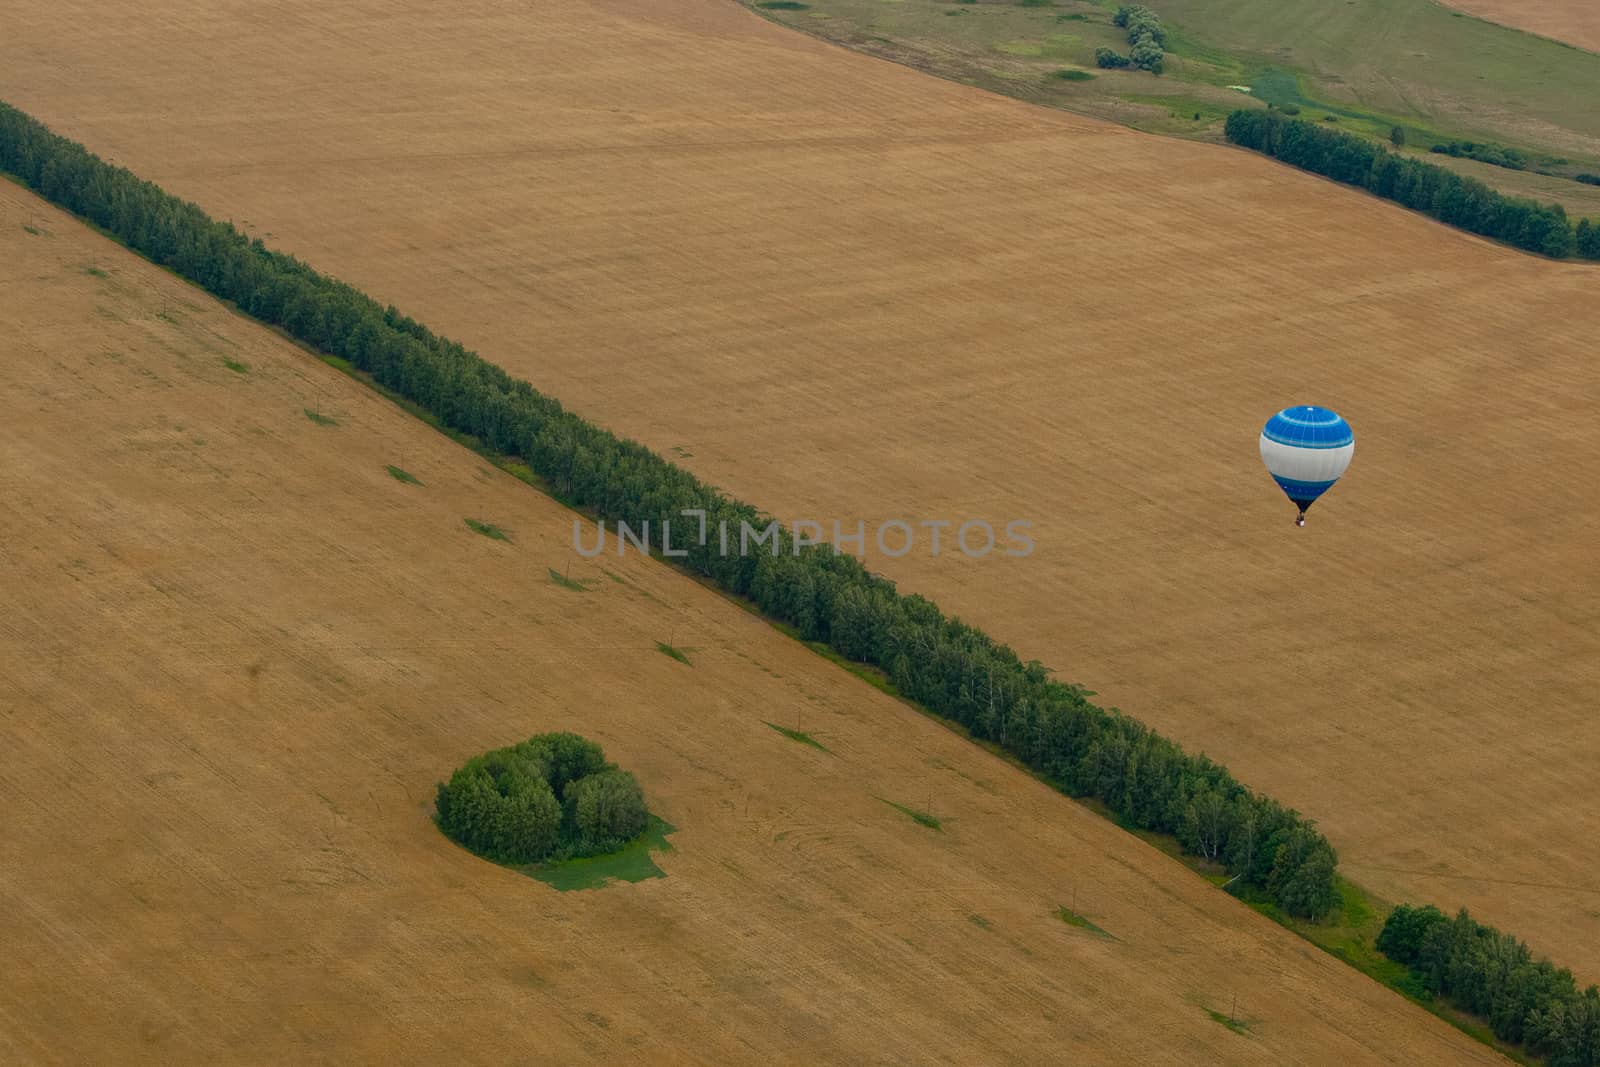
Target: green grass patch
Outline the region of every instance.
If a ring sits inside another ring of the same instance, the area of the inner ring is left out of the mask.
[[[763,720],[765,725],[794,741],[807,745],[831,754],[830,750],[808,733],[795,729],[788,728],[769,721]]]
[[[335,426],[339,425],[338,421],[334,418],[308,408],[304,408],[304,413],[309,420],[320,426]]]
[[[577,592],[588,592],[588,587],[582,580],[575,580],[553,568],[546,568],[550,579],[556,585]]]
[[[1250,1023],[1221,1012],[1206,1008],[1207,1015],[1214,1021],[1224,1026],[1235,1033],[1247,1036],[1250,1034]]]
[[[250,371],[247,364],[243,362],[235,360],[224,355],[221,359],[222,364],[228,369],[233,372],[241,374],[246,374]]]
[[[1085,917],[1065,906],[1058,906],[1056,913],[1057,918],[1070,926],[1085,930],[1098,937],[1110,940],[1120,940]]]
[[[982,929],[987,930],[992,929],[992,922],[985,917],[975,913],[968,915],[968,921]]]
[[[107,278],[108,274],[103,270],[95,266],[83,267],[83,272],[87,275],[98,278]]]
[[[418,478],[401,468],[393,465],[386,465],[385,470],[396,480],[406,484],[410,484],[420,486],[424,484]]]
[[[908,807],[886,799],[879,796],[877,799],[903,813],[919,824],[937,831],[942,831],[942,821],[929,813]]]
[[[655,815],[651,815],[644,833],[622,849],[604,856],[575,859],[553,864],[540,864],[513,868],[560,891],[595,889],[617,882],[633,883],[666,876],[652,858],[652,853],[674,851],[666,836],[676,831],[676,827]]]
[[[38,236],[42,234],[40,230],[29,224],[24,224],[23,228],[27,233]]]
[[[1126,34],[1108,22],[1118,0],[1017,0],[972,6],[957,2],[900,3],[886,22],[884,0],[808,0],[820,20],[806,31],[840,45],[882,54],[879,44],[891,44],[896,61],[963,83],[1039,102],[1041,84],[1080,83],[1047,95],[1043,102],[1151,132],[1215,142],[1236,86],[1247,86],[1256,101],[1295,109],[1319,124],[1332,115],[1338,128],[1387,145],[1391,128],[1402,127],[1411,146],[1454,141],[1494,142],[1523,151],[1530,160],[1589,152],[1562,165],[1563,173],[1600,172],[1600,110],[1586,106],[1600,80],[1600,57],[1489,23],[1447,16],[1433,0],[1206,0],[1165,0],[1156,6],[1167,34],[1168,61],[1162,77],[1096,72],[1094,54],[1098,46],[1127,51]],[[1514,183],[1493,175],[1479,177],[1508,195],[1529,195]],[[1140,91],[1190,99],[1185,107],[1142,97]],[[1570,213],[1586,213],[1582,196],[1562,201]],[[1049,36],[1070,24],[1073,40]],[[1098,80],[1056,72],[1075,67]],[[948,18],[964,9],[982,18]]]
[[[492,539],[503,541],[509,541],[509,536],[504,530],[493,524],[470,518],[464,518],[465,525],[475,532]]]
[[[663,654],[686,665],[692,665],[684,650],[678,648],[668,643],[657,640],[656,645],[656,649]]]
[[[1088,71],[1080,69],[1063,69],[1055,72],[1052,77],[1059,80],[1068,81],[1088,81],[1095,80],[1096,75]]]

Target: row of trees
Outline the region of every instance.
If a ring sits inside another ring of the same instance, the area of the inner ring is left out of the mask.
[[[1246,789],[1223,768],[1115,711],[1092,704],[1083,689],[1054,679],[1037,661],[1023,663],[1013,651],[919,596],[898,594],[893,584],[827,545],[800,549],[781,531],[776,553],[720,553],[714,537],[696,538],[695,530],[767,526],[772,519],[714,489],[635,442],[623,440],[565,410],[560,403],[398,312],[252,239],[52,132],[19,111],[0,104],[0,166],[55,202],[101,226],[136,250],[323,352],[345,359],[382,385],[425,408],[451,429],[477,437],[491,450],[523,459],[557,498],[633,528],[673,519],[674,547],[688,553],[677,562],[853,660],[882,668],[903,694],[1004,749],[1068,794],[1099,799],[1127,826],[1175,834],[1189,851],[1215,861],[1295,915],[1318,916],[1336,902],[1334,849],[1298,814]],[[540,838],[517,844],[494,836],[492,848],[530,849]],[[680,518],[685,510],[705,512],[705,525]],[[549,809],[542,792],[526,803]]]
[[[1096,49],[1096,61],[1099,66],[1111,68],[1132,66],[1160,74],[1164,68],[1164,46],[1167,38],[1158,16],[1144,5],[1122,5],[1113,16],[1113,24],[1126,30],[1131,49],[1127,57],[1109,48]]]
[[[1526,944],[1494,928],[1475,921],[1464,908],[1451,920],[1436,907],[1400,905],[1390,914],[1376,943],[1380,952],[1410,968],[1421,993],[1448,998],[1454,1005],[1486,1020],[1495,1035],[1508,1042],[1520,1044],[1555,1067],[1600,1067],[1600,989],[1592,985],[1580,993],[1571,972],[1544,958],[1534,959]]]
[[[606,762],[601,747],[572,733],[549,733],[475,757],[454,772],[449,782],[436,786],[436,821],[445,834],[475,853],[500,862],[523,863],[603,854],[617,850],[645,831],[648,815],[639,785],[632,775]]]
[[[1517,149],[1492,144],[1467,141],[1452,141],[1434,144],[1429,151],[1438,154],[1443,154],[1459,158],[1468,158],[1509,169],[1524,170],[1528,167],[1528,157]]]
[[[1575,228],[1560,205],[1504,196],[1478,181],[1433,164],[1399,155],[1379,144],[1345,132],[1328,129],[1269,110],[1237,110],[1230,115],[1224,127],[1228,140],[1338,181],[1357,186],[1475,234],[1500,240],[1525,250],[1557,258],[1575,255],[1600,260],[1600,231],[1585,219]]]

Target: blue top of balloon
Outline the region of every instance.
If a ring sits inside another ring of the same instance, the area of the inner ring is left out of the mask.
[[[1353,433],[1348,423],[1333,410],[1311,405],[1302,405],[1284,409],[1267,421],[1262,433],[1267,439],[1276,443],[1299,448],[1320,449],[1339,448],[1353,444]]]

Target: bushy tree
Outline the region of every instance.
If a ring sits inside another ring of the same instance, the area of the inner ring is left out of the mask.
[[[438,786],[436,804],[438,823],[445,833],[476,853],[505,863],[529,863],[547,858],[557,847],[562,813],[551,788],[536,766],[511,749],[502,749],[475,758],[454,773],[449,783]]]
[[[1148,38],[1143,38],[1134,44],[1130,51],[1129,60],[1132,65],[1149,71],[1156,74],[1162,73],[1164,68],[1164,54],[1162,48],[1156,43]]]
[[[1406,137],[1405,130],[1400,126],[1396,125],[1391,128],[1389,136],[1390,143],[1397,147],[1403,147],[1406,143]]]
[[[1600,227],[1586,218],[1578,223],[1575,233],[1575,247],[1578,255],[1591,259],[1600,259]]]
[[[607,766],[601,746],[570,732],[560,732],[541,735],[524,744],[542,753],[545,765],[545,776],[555,794],[563,795],[568,783],[600,772]]]
[[[610,768],[576,780],[567,787],[565,801],[574,834],[574,842],[579,854],[590,854],[615,850],[644,831],[648,816],[641,790],[633,774]]]
[[[1277,849],[1267,887],[1275,902],[1290,914],[1319,919],[1334,909],[1339,903],[1334,877],[1336,857],[1330,844],[1309,825],[1301,824],[1289,831]]]
[[[1115,69],[1129,66],[1130,61],[1127,57],[1110,48],[1102,47],[1096,49],[1095,56],[1096,62],[1098,67]]]
[[[1428,932],[1436,925],[1448,921],[1438,908],[1431,905],[1416,907],[1403,904],[1397,906],[1389,915],[1375,945],[1383,954],[1396,961],[1410,965],[1420,958],[1421,946]]]

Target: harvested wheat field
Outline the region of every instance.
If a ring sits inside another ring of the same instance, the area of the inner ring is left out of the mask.
[[[572,514],[305,354],[20,192],[0,183],[0,307],[9,367],[0,384],[0,535],[7,581],[0,588],[0,782],[8,829],[0,841],[0,935],[9,961],[0,992],[0,1061],[17,1062],[536,1062],[980,1062],[1093,1061],[1272,1063],[1493,1062],[1494,1054],[1257,915],[1170,859],[803,648],[703,587],[637,555],[586,562],[571,551]],[[582,729],[639,776],[656,811],[676,827],[661,879],[567,894],[467,855],[430,824],[433,783],[473,752],[557,727]],[[1055,917],[1075,893],[1077,910],[1112,936],[1104,939]],[[930,795],[942,829],[921,826],[883,801],[922,809]],[[828,752],[791,741],[765,723],[804,727]],[[509,543],[478,536],[466,516],[505,528]],[[1213,1021],[1237,997],[1244,1034]],[[657,640],[687,648],[688,666],[658,652]]]
[[[1353,877],[1386,897],[1466,906],[1593,979],[1600,976],[1600,715],[1600,565],[1593,526],[1600,489],[1585,473],[1599,447],[1600,270],[1527,258],[1242,151],[1157,138],[981,93],[800,37],[722,1],[506,3],[277,4],[272,18],[236,5],[133,3],[108,11],[70,0],[16,16],[0,51],[0,95],[108,156],[462,340],[602,423],[675,455],[703,476],[786,517],[1033,520],[1038,551],[1023,560],[876,559],[907,590],[923,592],[1321,822]],[[1334,406],[1356,427],[1356,466],[1301,530],[1257,461],[1256,433],[1271,411],[1301,401]]]
[[[1448,6],[1488,20],[1565,42],[1587,50],[1600,52],[1600,7],[1591,0],[1444,0]]]

